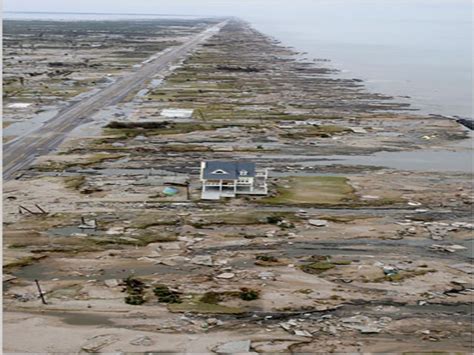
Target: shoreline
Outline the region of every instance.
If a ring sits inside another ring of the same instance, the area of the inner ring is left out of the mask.
[[[427,102],[420,101],[416,101],[416,98],[407,96],[406,92],[400,90],[373,84],[377,81],[385,81],[384,77],[370,78],[361,71],[357,72],[353,70],[349,71],[342,63],[338,63],[331,66],[336,70],[335,78],[347,79],[358,78],[364,78],[363,81],[368,90],[372,92],[380,92],[386,95],[391,92],[391,96],[395,99],[409,104],[418,112],[422,115],[427,115],[431,114],[435,115],[440,114],[447,117],[454,117],[458,116],[472,119],[472,110],[467,114],[459,114],[448,112],[446,108],[441,107],[437,109],[432,107],[434,101],[429,98],[422,98]],[[145,20],[150,20],[162,18],[173,18],[186,20],[191,18],[196,19],[217,18],[227,18],[224,16],[207,16],[180,15],[126,14],[86,13],[76,13],[22,12],[5,12],[9,14],[23,13],[28,14],[39,14],[43,15],[50,14],[54,16],[63,15],[71,15],[86,16],[90,15],[99,16],[93,20],[98,21],[104,20],[111,21],[118,21],[122,20],[131,21],[140,21],[140,18],[128,17],[113,19],[107,19],[107,16],[138,16],[151,17]],[[6,17],[5,20],[12,20],[27,21],[31,20],[60,21],[64,22],[71,21],[71,19],[51,18],[30,18],[18,19]],[[291,43],[291,41],[287,41],[286,45],[290,46],[300,53],[308,53],[303,51],[307,51],[312,48],[300,48]],[[262,29],[266,26],[253,20],[244,20]],[[280,40],[269,32],[271,28],[264,31],[266,35],[277,40]],[[330,65],[334,62],[334,58],[329,57],[323,60]],[[77,19],[73,21],[87,21],[92,19]],[[310,60],[322,60],[317,58],[313,58]],[[106,16],[101,19],[100,16]]]

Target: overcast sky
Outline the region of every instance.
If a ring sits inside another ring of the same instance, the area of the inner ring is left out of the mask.
[[[7,11],[56,11],[79,12],[92,12],[135,13],[207,15],[230,15],[246,13],[257,10],[266,9],[269,13],[276,9],[286,8],[291,9],[294,5],[287,0],[132,0],[87,0],[75,1],[53,0],[4,0],[4,9]],[[312,2],[305,0],[297,0],[306,6]]]
[[[321,7],[339,7],[343,11],[346,4],[374,4],[386,6],[391,6],[405,2],[407,3],[414,2],[434,6],[440,4],[471,3],[471,0],[79,0],[4,0],[4,11],[36,11],[69,12],[91,12],[124,13],[167,14],[212,15],[230,15],[246,17],[262,17],[276,14],[301,15],[315,15],[314,11]]]

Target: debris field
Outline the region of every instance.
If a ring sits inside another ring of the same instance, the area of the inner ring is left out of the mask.
[[[425,156],[466,152],[469,132],[457,122],[441,117],[422,116],[395,98],[368,92],[359,79],[343,79],[321,59],[311,60],[238,20],[229,20],[219,32],[179,63],[152,77],[143,89],[112,106],[104,107],[69,135],[57,151],[38,156],[33,166],[4,184],[4,350],[10,352],[186,352],[219,353],[447,351],[463,352],[472,350],[472,245],[472,170],[448,170],[443,161],[433,162],[433,169],[420,170],[409,154]],[[159,20],[153,21],[94,22],[4,21],[4,124],[12,126],[55,110],[117,78],[148,58],[213,24],[214,20]],[[269,195],[202,201],[199,171],[201,160],[247,160],[269,170]],[[371,163],[371,157],[382,152],[394,157],[408,157],[402,167]],[[350,162],[354,156],[366,158],[366,163]],[[40,300],[37,279],[46,304]],[[344,163],[333,157],[345,157]]]

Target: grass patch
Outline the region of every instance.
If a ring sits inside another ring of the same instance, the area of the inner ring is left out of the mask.
[[[223,294],[211,291],[210,292],[206,292],[200,299],[200,302],[211,304],[218,304],[221,300],[222,302],[222,295]]]
[[[190,144],[170,144],[163,146],[159,149],[164,152],[202,152],[211,151],[211,148],[207,146],[202,145]]]
[[[41,256],[31,256],[23,257],[17,260],[3,265],[3,269],[4,271],[11,270],[11,269],[24,267],[32,264],[37,261],[41,259],[46,258],[47,257],[43,255]]]
[[[119,159],[124,157],[124,155],[122,154],[114,154],[102,153],[98,153],[88,157],[84,162],[80,162],[78,165],[84,167],[101,163],[108,160],[114,160]]]
[[[277,212],[273,213],[263,212],[238,212],[234,213],[225,213],[202,216],[201,218],[192,217],[188,223],[197,228],[200,228],[213,225],[251,225],[272,224],[276,224],[283,220],[295,222],[299,220],[299,217],[295,216],[295,214],[291,212]]]
[[[270,255],[258,255],[254,258],[256,258],[255,265],[262,266],[283,266],[288,265],[289,262],[286,260],[282,260],[277,258],[277,257]]]
[[[163,215],[149,214],[145,214],[138,217],[133,221],[132,228],[142,229],[146,229],[150,227],[157,226],[163,226],[176,225],[180,221],[179,217],[173,216],[166,216],[163,218],[159,218]]]
[[[168,305],[169,311],[175,313],[181,313],[188,312],[192,313],[215,314],[241,314],[245,312],[242,309],[237,307],[231,307],[214,303],[209,303],[203,302],[201,296],[193,296],[190,300],[185,300],[181,303],[173,303]]]
[[[385,275],[382,277],[377,278],[371,281],[366,281],[369,282],[382,282],[386,281],[391,282],[401,282],[407,279],[413,278],[418,276],[422,276],[426,274],[436,272],[436,270],[430,269],[424,269],[422,270],[404,270],[400,271],[396,274],[390,275]]]
[[[314,274],[319,274],[334,268],[338,266],[344,266],[349,265],[353,262],[349,260],[332,260],[331,256],[314,255],[307,261],[312,261],[311,263],[299,266],[301,270],[307,273]]]
[[[232,307],[220,304],[218,303],[230,299],[234,299],[238,298],[244,301],[252,301],[258,299],[260,296],[260,291],[247,288],[242,288],[238,291],[232,291],[218,292],[210,291],[200,296],[198,295],[193,295],[189,300],[182,300],[182,303],[169,304],[168,309],[172,312],[184,312],[218,314],[241,314],[245,312],[242,309],[237,307]]]
[[[180,134],[184,134],[197,131],[212,131],[219,128],[230,127],[234,127],[239,125],[224,123],[220,124],[210,123],[183,122],[175,123],[168,123],[160,127],[151,124],[154,123],[149,121],[150,125],[141,127],[143,126],[132,125],[128,123],[118,124],[118,122],[113,125],[106,126],[105,131],[105,135],[117,136],[125,138],[133,138],[139,135],[150,136]]]
[[[353,262],[349,260],[332,260],[331,263],[335,265],[349,265]]]
[[[404,203],[407,201],[398,194],[391,194],[387,193],[387,195],[377,199],[362,201],[365,205],[376,206],[382,206],[393,205],[397,204]]]
[[[335,267],[336,265],[333,263],[325,261],[318,261],[320,262],[316,262],[309,264],[300,266],[301,270],[307,273],[314,274],[319,274]]]
[[[284,180],[280,180],[276,196],[265,198],[260,200],[261,203],[274,204],[302,204],[331,205],[341,205],[355,202],[357,198],[351,185],[349,185],[347,178],[335,176],[317,176],[313,177],[291,177]]]
[[[87,167],[98,164],[108,160],[114,160],[119,159],[125,156],[121,154],[98,153],[87,157],[83,159],[78,159],[78,161],[70,162],[48,161],[36,166],[35,168],[40,171],[63,171],[69,168],[76,167]]]
[[[139,236],[135,236],[128,238],[121,237],[111,238],[104,238],[100,237],[94,238],[89,238],[90,242],[96,245],[112,245],[110,244],[121,245],[146,246],[151,243],[164,242],[171,242],[177,240],[177,236],[173,234],[165,233],[161,234],[157,233],[146,233]]]
[[[79,190],[84,184],[86,180],[85,176],[71,176],[65,178],[64,181],[66,188],[72,189],[75,190]]]
[[[81,214],[73,213],[65,213],[59,212],[57,213],[53,213],[46,215],[35,215],[29,216],[29,218],[23,221],[21,226],[24,231],[30,229],[34,233],[38,233],[39,231],[43,231],[58,227],[69,226],[76,223],[80,220]],[[14,231],[4,231],[4,236],[7,233]]]
[[[374,218],[376,218],[371,216],[357,215],[350,215],[336,216],[326,215],[322,215],[317,218],[321,219],[336,223],[349,223],[358,220],[369,219]]]
[[[312,137],[327,138],[349,132],[349,129],[341,126],[333,125],[323,125],[319,126],[308,126],[303,129],[299,129],[296,131],[280,134],[280,136],[284,138],[297,139],[301,139],[301,137],[308,138]]]

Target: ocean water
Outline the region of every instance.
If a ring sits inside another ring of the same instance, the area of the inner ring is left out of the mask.
[[[331,61],[325,64],[339,70],[339,77],[364,79],[368,90],[392,96],[399,101],[408,102],[423,114],[459,115],[465,117],[473,117],[473,100],[472,11],[473,3],[469,0],[287,0],[219,1],[204,0],[197,6],[188,2],[170,4],[155,8],[148,6],[148,15],[125,14],[115,15],[98,14],[36,13],[4,13],[4,18],[13,18],[77,20],[85,19],[102,20],[166,17],[171,17],[164,15],[151,15],[161,9],[163,13],[182,13],[184,18],[199,16],[220,16],[233,15],[248,21],[257,29],[306,54],[307,59],[323,58]],[[147,12],[139,10],[138,1],[132,12]],[[121,7],[122,13],[129,8]]]
[[[257,29],[274,37],[299,51],[307,52],[308,59],[323,58],[331,60],[331,66],[342,71],[338,74],[342,77],[363,79],[369,90],[393,96],[409,96],[408,102],[423,113],[473,117],[473,98],[472,1],[403,0],[393,1],[335,1],[328,2],[316,2],[304,11],[300,8],[295,8],[285,14],[284,18],[280,17],[278,12],[271,16],[264,17],[257,15],[249,16],[249,20]]]

